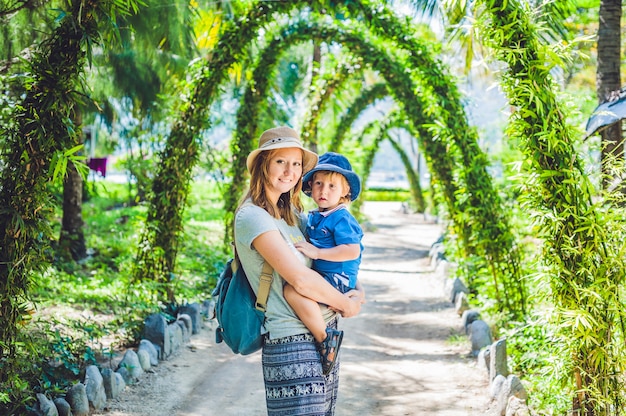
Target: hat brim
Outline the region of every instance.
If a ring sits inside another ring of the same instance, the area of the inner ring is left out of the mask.
[[[350,187],[351,202],[357,199],[361,191],[361,181],[359,176],[353,171],[344,169],[332,164],[319,164],[309,171],[304,175],[302,189],[305,194],[310,197],[311,195],[311,189],[310,182],[312,179],[315,172],[322,171],[328,171],[340,173],[346,178]]]
[[[316,153],[309,150],[292,142],[287,141],[287,142],[276,143],[261,149],[255,149],[248,155],[247,160],[247,168],[250,173],[250,171],[255,159],[261,152],[270,150],[274,149],[291,148],[297,148],[303,150],[303,174],[308,172],[315,167],[318,161],[318,156]]]

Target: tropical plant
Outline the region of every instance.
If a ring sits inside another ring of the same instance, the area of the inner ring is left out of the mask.
[[[542,259],[543,277],[549,284],[550,301],[554,305],[551,320],[557,341],[565,347],[555,363],[555,368],[560,368],[564,387],[572,393],[572,412],[581,415],[605,415],[620,414],[624,406],[623,372],[625,367],[623,294],[624,276],[624,225],[622,215],[613,208],[610,200],[599,198],[591,184],[576,150],[576,132],[566,124],[564,107],[558,101],[550,71],[559,62],[558,45],[544,45],[539,35],[542,21],[532,21],[530,16],[543,16],[529,9],[527,4],[514,1],[481,1],[480,6],[485,7],[486,15],[481,22],[483,37],[494,50],[496,58],[508,66],[501,81],[514,109],[508,134],[519,142],[525,157],[524,166],[528,174],[524,191],[524,206],[533,216],[538,237],[543,242]]]
[[[77,161],[78,141],[80,127],[72,123],[73,112],[83,96],[78,89],[81,74],[86,61],[91,55],[92,47],[100,43],[101,35],[118,14],[130,13],[137,6],[133,1],[123,3],[95,2],[87,5],[81,2],[68,2],[59,14],[58,25],[38,47],[27,64],[28,69],[24,76],[14,79],[25,93],[12,104],[12,123],[3,127],[1,155],[0,192],[2,201],[9,201],[0,212],[0,316],[2,320],[0,327],[0,384],[10,386],[15,363],[11,361],[20,345],[16,340],[21,323],[29,317],[29,291],[35,277],[49,263],[48,252],[50,237],[49,215],[54,204],[47,186],[49,182],[63,177],[68,164]]]

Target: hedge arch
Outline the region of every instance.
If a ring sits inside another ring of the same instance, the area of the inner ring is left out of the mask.
[[[401,144],[392,138],[387,130],[386,137],[399,156],[405,169],[410,188],[410,192],[417,211],[423,213],[426,211],[426,206],[422,190],[419,176],[419,172],[417,172],[412,168],[411,161]],[[401,124],[404,124],[404,119]]]
[[[385,51],[368,44],[364,39],[354,34],[345,33],[334,27],[322,27],[311,25],[307,22],[298,22],[284,29],[281,35],[273,34],[272,41],[265,48],[259,64],[255,69],[253,79],[249,86],[239,113],[247,115],[238,119],[246,125],[240,127],[237,131],[248,132],[255,131],[249,126],[256,123],[258,111],[257,107],[267,93],[267,74],[271,73],[282,51],[298,42],[308,41],[312,37],[326,41],[331,40],[348,45],[358,50],[365,50],[362,54],[363,61],[367,64],[371,60],[376,69],[396,80],[402,79],[403,69],[392,65],[385,68],[384,61],[389,65],[392,61]],[[521,305],[514,302],[520,298],[515,298],[515,286],[507,285],[507,280],[500,280],[498,275],[494,274],[492,283],[484,282],[480,284],[474,281],[473,291],[492,296],[501,308],[512,313],[519,312]],[[421,110],[421,102],[419,98],[410,95],[402,101],[406,107],[413,109],[413,117],[414,129],[423,129],[423,125],[427,122]],[[369,148],[364,165],[363,180],[367,179],[373,158],[378,148],[379,140]],[[441,151],[435,155],[429,155],[426,149],[427,159],[443,157],[442,161],[432,166],[432,171],[441,174],[441,166],[453,166],[450,160],[445,159],[446,152]],[[239,194],[244,182],[244,176],[239,179],[233,178],[232,187],[227,191],[226,199]],[[241,149],[247,147],[251,149],[250,145],[255,135],[239,134],[235,136],[246,143],[235,143],[235,147]],[[411,91],[415,90],[411,80],[405,79],[406,84],[398,84],[401,88],[395,87],[401,91]],[[428,132],[424,130],[419,137],[429,137]],[[432,147],[432,141],[422,145],[427,148]],[[227,224],[228,237],[233,224]],[[352,205],[354,210],[359,209],[359,202]],[[453,176],[452,169],[444,174]],[[235,206],[226,209],[231,213]],[[381,134],[378,140],[386,138]],[[236,184],[240,184],[240,188],[235,188]]]
[[[454,217],[467,217],[469,221],[465,224],[470,228],[471,236],[469,240],[461,234],[466,244],[466,256],[475,258],[480,266],[488,269],[493,280],[504,279],[503,285],[511,289],[504,298],[508,305],[506,309],[515,311],[512,317],[518,319],[526,312],[526,289],[521,275],[520,262],[521,254],[515,243],[515,238],[511,232],[508,219],[503,210],[500,198],[493,188],[491,179],[487,171],[488,162],[486,156],[478,147],[476,131],[468,125],[465,113],[454,82],[442,69],[439,64],[431,59],[431,54],[427,47],[407,31],[408,24],[401,21],[386,8],[366,7],[366,2],[361,2],[359,10],[363,18],[370,23],[368,27],[390,39],[394,39],[404,50],[409,51],[407,59],[411,64],[406,66],[408,72],[421,74],[417,79],[427,80],[421,93],[426,103],[431,102],[433,107],[428,111],[430,115],[440,113],[442,117],[439,123],[431,126],[431,134],[435,139],[446,141],[449,151],[460,157],[459,165],[463,167],[460,174],[461,193],[463,197],[458,206],[449,213]],[[472,241],[480,241],[480,246],[472,246]],[[457,218],[454,222],[463,222],[464,218]],[[466,275],[470,276],[475,272],[471,271]],[[437,111],[438,107],[445,111]]]
[[[377,83],[364,91],[352,104],[345,112],[341,119],[338,127],[330,143],[330,151],[340,152],[344,137],[360,114],[369,106],[379,99],[383,99],[389,95],[389,91],[386,83]],[[393,147],[400,157],[405,168],[409,182],[411,194],[418,212],[424,212],[426,207],[418,175],[412,168],[409,157],[404,150],[394,141],[388,136],[389,140]],[[410,123],[404,118],[398,125],[393,127],[400,127],[405,128]],[[415,124],[422,125],[426,124],[426,120],[415,122]]]
[[[401,111],[393,110],[386,115],[383,120],[376,120],[366,125],[359,137],[362,144],[365,137],[373,135],[375,139],[367,145],[365,159],[360,173],[362,177],[363,183],[367,181],[370,175],[375,156],[384,140],[388,140],[399,156],[407,174],[410,186],[410,192],[419,212],[425,212],[425,205],[420,184],[418,175],[413,169],[409,158],[403,148],[389,136],[389,130],[396,128],[400,128],[405,129],[410,132],[410,128],[405,116]],[[361,208],[363,201],[358,200],[353,203],[355,210]]]
[[[409,108],[412,112],[411,118],[416,124],[415,129],[423,131],[418,137],[430,137],[429,132],[423,128],[423,123],[418,123],[414,120],[423,120],[421,97],[412,94],[415,88],[411,79],[405,75],[403,67],[387,56],[387,52],[367,43],[363,38],[353,34],[345,33],[336,28],[321,28],[304,23],[300,23],[285,29],[282,35],[274,35],[273,39],[267,47],[259,65],[255,71],[257,75],[247,93],[239,113],[247,116],[238,118],[240,122],[244,120],[246,124],[239,127],[233,149],[251,151],[255,128],[250,125],[256,125],[258,112],[255,108],[265,94],[267,74],[271,72],[270,63],[275,64],[280,51],[299,41],[307,41],[314,37],[319,39],[336,41],[356,48],[365,62],[371,61],[381,73],[394,74],[391,78],[395,84],[390,88],[396,92],[396,100],[405,104],[405,112]],[[457,189],[451,188],[454,183],[451,179],[454,175],[454,161],[450,160],[443,144],[438,140],[433,140],[423,145],[427,159],[431,159],[431,172],[437,172],[439,177],[449,177],[448,181],[441,181],[441,185],[449,197],[448,201],[456,201]],[[515,295],[523,292],[521,280],[507,279],[506,274],[500,282],[500,275],[493,271],[493,285],[486,285],[496,289],[494,296],[499,302],[500,309],[513,314],[521,314],[524,310],[525,297]],[[224,197],[233,205],[226,208],[227,212],[232,213],[238,196],[241,192],[246,178],[242,176],[233,176],[232,186]],[[468,229],[457,221],[454,225],[463,233]],[[225,226],[228,231],[227,238],[231,233],[233,219],[229,217],[231,222]],[[449,202],[449,209],[456,209],[457,205]],[[245,168],[232,167],[243,173]],[[502,295],[497,291],[502,286]],[[445,171],[445,166],[449,166],[449,170]],[[459,216],[455,216],[453,220],[458,220]]]
[[[424,199],[418,172],[412,168],[411,160],[402,146],[390,136],[390,130],[394,129],[401,129],[407,131],[416,142],[420,144],[421,140],[415,137],[411,132],[410,123],[402,112],[395,110],[390,113],[387,117],[387,122],[383,124],[380,132],[389,142],[400,158],[406,173],[409,184],[410,192],[417,212],[425,212],[426,208],[426,204]]]
[[[369,88],[363,91],[344,113],[332,139],[329,148],[330,151],[339,152],[345,136],[350,130],[352,125],[363,111],[377,100],[385,98],[389,95],[388,85],[385,83],[378,83],[373,85]]]
[[[361,143],[364,150],[364,157],[359,172],[363,183],[367,182],[374,161],[374,157],[378,150],[380,142],[383,138],[379,131],[381,131],[383,122],[378,120],[374,120],[363,128],[358,135],[358,142]],[[351,204],[351,209],[355,214],[359,214],[364,200],[363,198],[359,198]],[[367,137],[375,137],[367,146],[363,145]]]
[[[318,126],[319,120],[323,113],[328,102],[335,92],[341,89],[346,80],[353,77],[361,71],[361,58],[353,58],[346,62],[340,62],[337,66],[327,71],[317,79],[315,89],[318,93],[315,96],[310,106],[311,110],[305,120],[301,129],[301,135],[305,144],[310,146],[311,150],[322,153],[319,147],[319,141],[317,137]]]
[[[272,13],[287,13],[298,6],[302,6],[325,10],[334,10],[347,16],[359,14],[372,8],[368,1],[352,2],[341,6],[329,1],[316,1],[262,2],[251,9],[245,16],[226,22],[224,32],[210,57],[209,61],[198,66],[188,93],[184,99],[180,109],[181,116],[173,125],[164,149],[158,156],[162,160],[156,173],[149,199],[148,215],[138,248],[135,276],[138,280],[151,279],[166,285],[171,274],[175,269],[176,248],[182,233],[182,217],[188,194],[190,173],[197,160],[200,133],[208,124],[208,111],[226,77],[226,72],[236,61],[241,60],[247,47],[257,35],[258,29],[274,21]],[[238,159],[245,152],[233,152],[233,165],[239,163]]]
[[[412,93],[416,88],[412,81],[405,73],[403,67],[387,56],[387,52],[370,45],[365,39],[353,34],[347,34],[336,28],[315,26],[305,22],[300,22],[283,29],[280,35],[273,35],[270,43],[266,46],[247,89],[238,114],[238,128],[231,148],[246,152],[252,151],[258,117],[258,106],[267,92],[267,74],[271,73],[281,53],[295,43],[308,41],[313,38],[329,41],[330,40],[348,45],[360,45],[358,51],[366,64],[371,62],[376,69],[383,73],[392,74],[392,83],[389,88],[396,92],[396,101],[407,103],[404,107],[411,108],[411,119],[414,120],[415,129],[421,133],[419,137],[430,137],[428,131],[423,127],[425,119],[420,97]],[[454,164],[447,156],[446,149],[440,141],[433,141],[424,146],[428,159],[433,160],[433,166],[437,166],[436,173],[446,194],[449,208],[455,207],[457,188],[454,187]],[[238,166],[232,165],[233,180],[225,195],[225,200],[232,205],[225,205],[225,210],[230,213],[234,210],[238,198],[242,193],[245,181],[245,163]],[[232,224],[227,224],[228,236],[231,235]]]
[[[368,1],[357,1],[339,5],[324,2],[302,2],[313,9],[333,10],[348,16],[361,16],[372,30],[405,47],[404,65],[379,54],[377,65],[383,65],[398,75],[389,80],[400,103],[415,102],[417,97],[413,91],[401,91],[413,82],[404,70],[409,68],[428,80],[420,88],[420,101],[426,104],[423,109],[430,115],[445,113],[442,121],[430,126],[437,139],[429,142],[425,149],[433,160],[447,159],[449,154],[460,152],[464,169],[459,176],[467,188],[459,188],[468,194],[461,200],[456,199],[455,192],[448,188],[456,176],[451,174],[441,182],[447,201],[455,201],[450,211],[457,234],[461,236],[468,255],[478,254],[495,279],[501,275],[511,289],[507,309],[514,314],[523,314],[525,307],[525,294],[518,266],[518,252],[514,249],[512,236],[486,169],[486,158],[476,144],[475,135],[466,123],[466,117],[454,88],[437,63],[432,60],[428,48],[415,39],[392,13],[383,7],[373,7]],[[162,155],[163,160],[153,186],[153,194],[145,233],[139,248],[138,263],[139,277],[156,276],[157,280],[165,283],[174,266],[176,247],[181,232],[182,214],[188,191],[189,173],[196,160],[198,144],[195,138],[204,125],[206,110],[210,105],[227,68],[240,56],[256,34],[256,30],[270,20],[272,12],[286,13],[301,2],[263,2],[246,16],[230,25],[219,42],[210,62],[203,68],[195,82],[190,99],[185,104],[181,119],[174,126]],[[363,57],[376,48],[360,44],[359,54]],[[241,152],[233,153],[233,164],[241,163],[236,159],[246,152],[240,147]],[[346,40],[360,43],[365,40],[353,36]],[[432,166],[446,166],[434,162]],[[450,163],[450,173],[455,163]],[[404,108],[410,114],[411,108]],[[452,122],[447,127],[445,121]],[[430,98],[434,95],[437,102]]]
[[[237,127],[230,147],[232,154],[240,153],[247,154],[254,149],[258,128],[260,108],[269,91],[269,76],[274,70],[280,54],[293,44],[285,41],[290,37],[285,32],[282,36],[274,37],[261,54],[246,88],[237,113]],[[225,227],[225,233],[224,240],[227,246],[232,240],[234,213],[239,201],[243,194],[247,175],[247,169],[244,162],[237,164],[233,163],[230,170],[232,180],[230,185],[224,193]],[[340,71],[335,77],[325,78],[333,84],[323,90],[329,93],[320,95],[314,105],[319,111],[312,112],[305,126],[311,137],[316,130],[316,124],[325,103],[330,95],[345,79],[353,70],[353,65],[349,63],[340,64]],[[289,31],[288,27],[285,31]]]

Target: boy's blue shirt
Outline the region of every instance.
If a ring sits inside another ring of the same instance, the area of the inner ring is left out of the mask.
[[[359,244],[362,253],[363,247],[361,241],[363,236],[363,232],[359,224],[349,211],[345,205],[341,205],[334,210],[327,212],[321,212],[317,209],[309,212],[307,223],[307,234],[311,243],[319,248],[330,248],[344,244]],[[361,254],[357,259],[341,262],[336,262],[318,259],[313,261],[312,268],[323,275],[328,275],[339,274],[348,277],[350,281],[350,287],[354,288],[356,284],[357,276],[361,260]]]

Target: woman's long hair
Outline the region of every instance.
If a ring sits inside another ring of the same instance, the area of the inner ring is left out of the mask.
[[[239,204],[240,205],[248,198],[252,199],[253,204],[265,209],[272,216],[278,219],[283,218],[288,225],[292,226],[299,225],[299,213],[303,212],[303,207],[301,199],[302,181],[301,176],[293,189],[288,192],[281,194],[276,205],[268,200],[265,190],[270,185],[269,178],[269,162],[279,150],[273,149],[266,151],[260,152],[255,159],[250,172],[250,183],[248,191]]]

